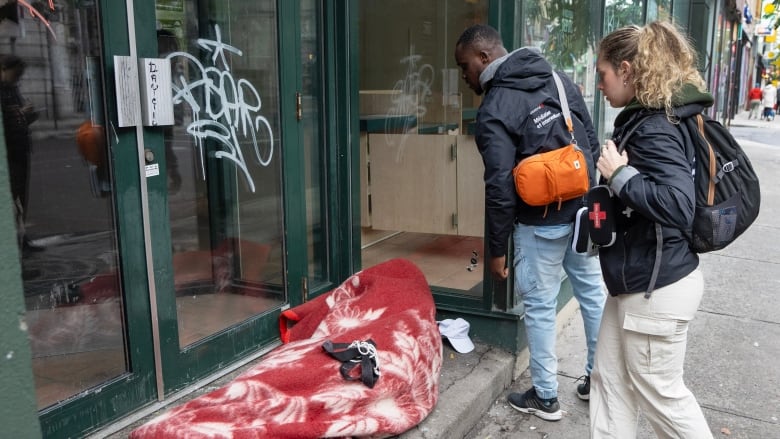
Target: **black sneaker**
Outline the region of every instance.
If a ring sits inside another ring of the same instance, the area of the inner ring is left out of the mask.
[[[532,414],[542,419],[550,421],[556,421],[561,419],[562,415],[557,398],[545,399],[539,398],[533,387],[524,393],[511,393],[508,397],[508,402],[512,407],[521,412]]]
[[[578,398],[585,401],[589,401],[590,381],[590,375],[585,375],[580,377],[577,381],[583,380],[583,382],[577,386],[577,394]]]

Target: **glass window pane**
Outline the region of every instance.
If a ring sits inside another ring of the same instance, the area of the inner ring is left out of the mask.
[[[175,123],[165,134],[174,277],[180,345],[185,346],[286,303],[284,286],[281,151],[276,2],[241,0],[218,2],[193,0],[172,2],[157,0],[156,5],[158,28],[158,50],[172,62]]]
[[[672,16],[672,7],[671,0],[648,0],[648,9],[647,22],[655,21],[660,20],[670,20]]]
[[[53,8],[40,6],[40,15],[31,14],[13,2],[18,18],[0,22],[0,92],[12,197],[15,201],[28,330],[32,351],[33,370],[39,409],[48,407],[120,375],[128,370],[125,345],[113,191],[103,112],[104,91],[100,73],[102,64],[98,16],[94,1],[75,7],[66,2],[55,2]]]
[[[394,257],[407,257],[419,266],[431,285],[450,288],[482,298],[484,209],[483,165],[469,130],[480,101],[463,82],[454,60],[454,46],[461,32],[472,23],[487,23],[488,1],[451,1],[376,0],[359,2],[360,61],[361,185],[362,265],[366,267]]]
[[[590,113],[594,115],[594,100],[596,95],[595,60],[595,52],[599,37],[598,26],[601,15],[600,4],[586,0],[575,0],[568,2],[529,1],[523,2],[524,24],[521,45],[539,48],[551,64],[557,69],[566,73],[581,89]]]
[[[643,22],[642,18],[644,14],[645,2],[639,1],[630,3],[614,0],[607,0],[605,6],[604,35],[605,35],[621,27],[633,24],[641,25]],[[603,113],[601,120],[601,125],[604,130],[604,138],[611,137],[615,119],[623,108],[614,108],[607,103],[601,106]]]
[[[632,24],[644,24],[642,19],[645,6],[645,1],[627,2],[619,0],[607,0],[605,7],[605,22],[604,35],[605,35],[621,27]]]

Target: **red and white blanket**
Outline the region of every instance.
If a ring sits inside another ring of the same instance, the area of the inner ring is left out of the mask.
[[[435,319],[435,307],[429,287],[421,271],[408,260],[395,259],[356,273],[335,289],[306,303],[283,312],[280,323],[283,345],[268,354],[255,366],[225,386],[168,411],[132,432],[130,438],[261,438],[386,437],[399,434],[415,426],[431,412],[437,401],[439,378],[442,360],[442,343]],[[359,381],[346,381],[339,372],[340,363],[322,349],[323,342],[346,343],[369,340],[376,342],[380,375],[374,387],[370,388]]]

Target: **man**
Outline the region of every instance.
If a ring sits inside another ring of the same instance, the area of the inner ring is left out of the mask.
[[[582,311],[588,350],[584,381],[577,389],[578,396],[586,401],[589,396],[589,378],[605,296],[602,286],[599,263],[595,257],[574,252],[571,247],[575,212],[585,204],[582,198],[539,207],[526,205],[515,192],[512,169],[522,159],[540,151],[543,146],[564,146],[570,143],[571,135],[566,129],[550,64],[534,49],[522,48],[508,54],[497,31],[490,26],[476,25],[464,30],[455,47],[455,58],[465,81],[476,94],[485,95],[477,114],[476,141],[485,166],[486,222],[488,226],[489,268],[494,277],[502,280],[508,278],[506,263],[508,240],[514,230],[515,297],[522,300],[530,357],[530,368],[533,387],[523,394],[513,393],[508,396],[509,403],[518,410],[548,420],[559,420],[563,416],[557,399],[556,306],[563,270],[567,273]],[[595,180],[595,161],[598,157],[599,143],[582,96],[569,78],[560,73],[572,115],[575,138],[585,154],[592,184]]]

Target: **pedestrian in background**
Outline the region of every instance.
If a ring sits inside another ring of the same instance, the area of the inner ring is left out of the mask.
[[[26,235],[25,224],[28,206],[31,165],[32,143],[30,125],[38,119],[38,113],[30,102],[22,96],[19,85],[26,68],[26,63],[17,55],[7,54],[0,56],[0,102],[2,106],[2,110],[11,193],[16,213],[17,232],[19,239],[20,248],[23,252],[40,250],[41,248],[31,243]]]
[[[512,169],[519,161],[556,142],[561,146],[569,145],[572,136],[565,125],[551,66],[535,49],[523,48],[507,53],[498,32],[490,26],[476,25],[464,30],[455,47],[455,59],[468,86],[478,95],[485,95],[477,114],[475,139],[484,163],[486,218],[491,273],[499,280],[506,280],[509,272],[506,262],[509,238],[514,231],[514,291],[517,302],[522,302],[530,356],[530,369],[533,386],[526,392],[509,394],[509,403],[517,410],[535,415],[546,420],[559,420],[563,416],[557,399],[556,310],[563,269],[568,275],[583,315],[588,352],[584,382],[577,387],[580,399],[589,399],[589,379],[605,295],[597,258],[572,251],[573,224],[577,210],[585,204],[582,197],[549,206],[536,207],[525,204],[515,191]],[[586,157],[589,174],[595,184],[595,160],[598,156],[599,143],[580,89],[564,74],[560,73],[572,115],[575,136]]]
[[[763,109],[762,120],[770,121],[774,120],[775,114],[775,106],[777,99],[777,90],[775,86],[769,81],[764,87],[762,91],[762,103]]]
[[[603,180],[613,191],[616,232],[616,243],[599,249],[601,267],[609,294],[603,315],[591,384],[590,417],[591,438],[631,439],[636,437],[639,412],[643,412],[659,438],[713,438],[697,400],[684,383],[683,372],[689,322],[694,318],[704,291],[704,283],[697,254],[692,251],[684,233],[692,227],[695,195],[691,164],[694,145],[690,145],[690,133],[679,126],[682,119],[696,115],[714,103],[697,68],[697,56],[690,42],[671,22],[652,22],[642,27],[627,26],[607,35],[599,44],[597,61],[598,87],[613,107],[624,107],[615,119],[613,140],[607,141],[597,164]],[[659,237],[662,245],[660,267],[653,292],[649,294]],[[646,116],[627,141],[625,151],[615,149],[624,134]],[[657,223],[662,236],[657,237]]]
[[[762,95],[762,91],[758,83],[754,87],[750,89],[748,95],[749,107],[749,111],[748,119],[752,119],[754,117],[759,118],[759,108],[761,104]]]

